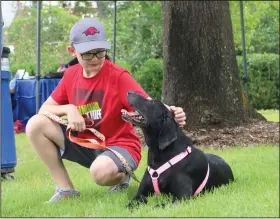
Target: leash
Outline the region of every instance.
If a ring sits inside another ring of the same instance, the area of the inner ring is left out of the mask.
[[[155,170],[148,166],[148,171],[151,177],[153,186],[155,191],[156,195],[160,195],[160,193],[158,181],[159,176],[165,171],[183,159],[188,156],[191,152],[191,147],[188,146],[184,152],[182,152],[171,159],[157,169]],[[197,189],[194,194],[194,196],[197,196],[202,190],[205,186],[207,182],[209,175],[209,163],[205,179],[203,181],[199,187]]]
[[[134,180],[140,184],[140,182],[134,173],[124,157],[118,152],[110,148],[105,145],[105,136],[95,129],[93,128],[87,128],[85,129],[89,131],[96,136],[101,140],[101,143],[94,139],[87,139],[74,136],[71,133],[71,128],[66,129],[66,135],[69,139],[70,141],[87,148],[103,150],[109,150],[119,158],[126,173],[130,175]],[[44,113],[39,113],[41,114],[56,122],[66,126],[68,126],[68,121],[58,116],[48,112],[42,112]]]

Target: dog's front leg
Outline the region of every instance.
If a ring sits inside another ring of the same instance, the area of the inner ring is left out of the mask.
[[[191,196],[188,194],[191,194],[191,192],[187,191],[187,192],[183,194],[184,193],[181,193],[173,195],[172,202],[174,204],[176,204],[183,200],[189,200]]]
[[[131,208],[139,206],[139,204],[146,204],[147,202],[147,198],[150,193],[153,193],[153,188],[151,179],[149,174],[147,170],[146,171],[142,180],[140,184],[140,186],[137,192],[137,193],[134,198],[130,201],[126,207],[131,209]]]
[[[192,179],[189,177],[183,176],[185,177],[179,176],[178,176],[174,178],[173,179],[172,183],[168,186],[170,186],[169,190],[171,194],[173,197],[172,202],[173,204],[178,202],[182,200],[189,200],[191,197],[193,193],[192,184]]]

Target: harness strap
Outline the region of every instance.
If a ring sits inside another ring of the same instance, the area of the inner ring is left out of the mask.
[[[182,152],[171,159],[157,169],[155,170],[148,166],[148,171],[152,179],[153,186],[156,194],[159,195],[160,195],[160,193],[158,183],[158,179],[161,174],[169,168],[177,163],[187,156],[191,153],[191,147],[188,146],[184,152]],[[156,174],[155,176],[153,175]]]
[[[171,159],[157,169],[155,170],[148,166],[148,171],[152,179],[152,182],[156,195],[160,195],[160,193],[158,179],[161,174],[172,166],[179,162],[180,161],[191,153],[191,148],[189,145],[184,152],[182,152]],[[206,176],[201,184],[197,189],[194,194],[194,196],[197,196],[202,190],[205,186],[208,180],[209,176],[210,169],[209,166],[209,162],[207,171]]]
[[[158,176],[169,168],[177,163],[187,156],[187,155],[191,153],[191,147],[188,146],[186,150],[183,152],[182,152],[171,159],[161,166],[156,170],[154,170],[150,168],[149,167],[150,171],[151,176],[152,175],[156,172],[158,175]]]
[[[202,190],[205,186],[208,180],[209,176],[210,169],[209,166],[209,162],[208,165],[206,176],[202,183],[201,184],[197,189],[194,194],[194,196],[197,196]]]
[[[155,194],[159,196],[160,194],[159,186],[158,181],[158,179],[156,179],[152,178],[153,187],[154,187]]]
[[[93,128],[85,128],[99,138],[102,142],[100,143],[96,140],[92,138],[93,139],[89,139],[77,137],[72,135],[71,133],[71,129],[70,128],[66,130],[66,135],[69,139],[72,142],[76,143],[81,146],[88,148],[94,149],[105,150],[109,150],[118,157],[122,164],[126,173],[128,174],[136,181],[140,184],[140,182],[134,173],[124,157],[118,152],[110,148],[105,145],[105,136]],[[63,125],[68,126],[68,122],[60,117],[48,112],[43,112],[42,115],[44,115],[52,120],[57,122]]]

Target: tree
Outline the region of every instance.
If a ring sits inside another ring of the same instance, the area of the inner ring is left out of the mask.
[[[96,1],[97,9],[97,15],[102,18],[104,19],[108,19],[109,15],[113,14],[112,13],[112,6],[115,4],[111,1]]]
[[[32,5],[33,8],[37,8],[37,1],[31,1]]]
[[[279,45],[278,41],[279,35],[279,1],[243,1],[244,18],[246,49],[248,53],[274,53],[278,54],[278,49]],[[234,38],[235,48],[237,55],[242,55],[242,42],[241,33],[240,10],[240,1],[229,1],[232,24]]]
[[[255,26],[254,31],[252,31],[252,38],[251,43],[255,53],[272,53],[279,54],[279,3],[278,1],[276,2],[266,2],[267,5],[269,5],[263,15],[260,19],[259,23]]]
[[[58,4],[60,7],[65,8],[69,7],[71,4],[72,3],[68,3],[67,5],[67,1],[59,1]]]
[[[165,1],[162,3],[163,19],[163,43],[164,65],[163,94],[163,100],[166,104],[179,106],[183,107],[187,115],[187,123],[186,128],[193,128],[217,126],[236,125],[245,122],[249,116],[257,115],[251,109],[242,91],[235,54],[231,21],[229,10],[229,4],[226,0],[221,2],[215,1]]]
[[[124,2],[118,5],[117,12],[116,52],[117,62],[122,63],[127,62],[131,68],[132,73],[136,72],[149,58],[162,58],[162,36],[161,13],[161,3],[158,1],[131,1],[129,2]],[[113,34],[112,32],[113,28],[113,21],[112,12],[106,21],[105,19],[104,22],[109,40]]]
[[[69,44],[69,33],[74,23],[75,23],[81,18],[69,14],[65,9],[52,6],[51,10],[42,8],[41,28],[41,73],[42,75],[48,72],[55,72],[59,66],[60,63],[68,63],[72,58],[66,48]],[[36,67],[36,45],[37,9],[25,7],[22,11],[22,16],[16,17],[7,29],[9,42],[14,46],[14,54],[10,54],[10,62],[11,72],[14,73],[18,68],[26,69],[30,75],[34,75]]]
[[[73,14],[79,16],[86,15],[90,15],[95,13],[96,12],[94,8],[93,9],[91,1],[82,0],[79,0],[75,1],[73,10]]]

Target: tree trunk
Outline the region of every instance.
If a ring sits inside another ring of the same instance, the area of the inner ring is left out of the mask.
[[[169,105],[181,106],[187,114],[186,129],[217,126],[237,125],[246,121],[248,112],[245,108],[252,110],[242,94],[241,82],[239,78],[238,68],[234,48],[233,36],[228,1],[162,1],[163,23],[163,43],[164,65],[163,92],[163,102]]]

